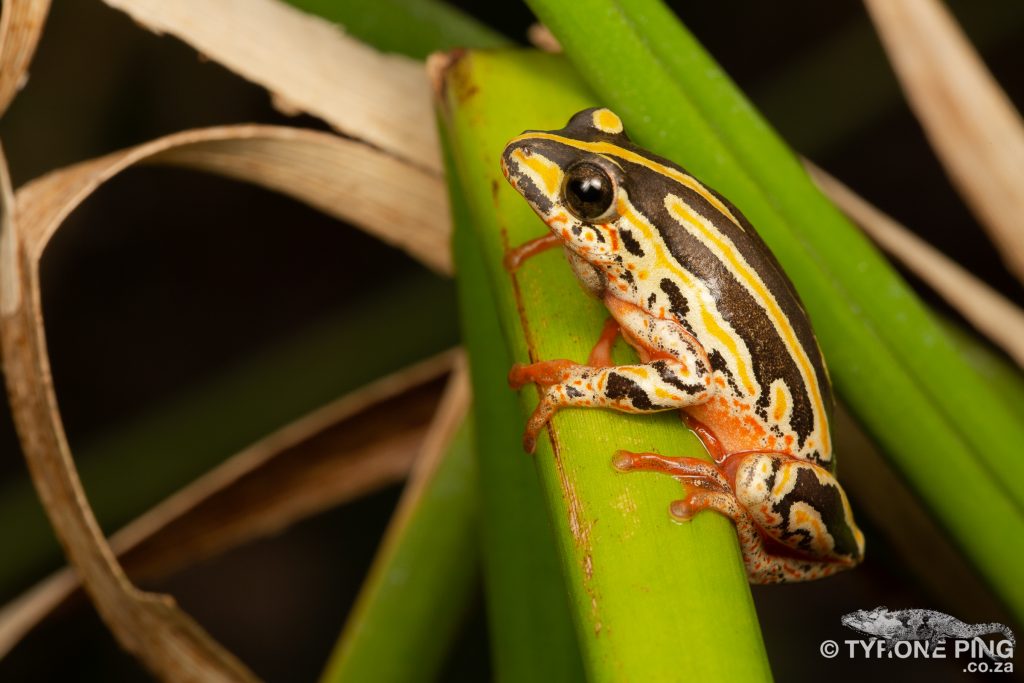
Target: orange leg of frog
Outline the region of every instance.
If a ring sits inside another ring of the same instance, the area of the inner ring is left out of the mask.
[[[735,523],[749,582],[759,584],[812,580],[825,577],[850,567],[852,562],[836,559],[816,560],[769,553],[763,539],[772,535],[760,528],[745,507],[741,504],[725,476],[715,465],[700,459],[684,457],[675,458],[653,453],[635,453],[619,450],[612,464],[620,471],[654,471],[672,476],[682,483],[687,492],[685,498],[673,502],[670,507],[671,515],[682,521],[688,521],[702,510],[713,510],[729,518]]]

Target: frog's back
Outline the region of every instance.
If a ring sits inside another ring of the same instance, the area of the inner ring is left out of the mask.
[[[655,299],[645,295],[644,304],[669,304],[676,317],[707,348],[713,369],[733,399],[749,401],[761,424],[750,428],[768,432],[761,442],[831,468],[831,444],[828,432],[832,400],[831,388],[825,365],[806,312],[790,280],[754,228],[734,206],[673,163],[627,143],[619,143],[620,153],[610,149],[608,155],[624,168],[627,193],[639,216],[646,217],[662,243],[668,263],[662,264],[654,284]],[[698,412],[715,412],[717,422],[731,406],[713,403]],[[676,267],[683,272],[684,277],[671,277]]]

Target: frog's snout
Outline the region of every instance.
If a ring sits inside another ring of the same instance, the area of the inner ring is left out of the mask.
[[[518,154],[521,157],[531,157],[532,151],[527,143],[513,141],[506,145],[500,159],[500,165],[503,173],[507,179],[511,180],[511,174],[515,171],[514,156]]]
[[[525,187],[520,184],[523,177],[522,161],[532,155],[533,151],[525,141],[513,141],[506,145],[500,159],[500,166],[505,179],[522,194],[525,194]]]

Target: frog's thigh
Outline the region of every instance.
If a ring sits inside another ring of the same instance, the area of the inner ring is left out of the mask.
[[[615,455],[614,466],[621,471],[652,471],[671,475],[686,486],[688,494],[683,499],[672,502],[670,509],[673,516],[685,522],[703,510],[712,510],[727,517],[735,523],[749,582],[759,584],[801,581],[824,577],[850,566],[834,561],[805,560],[771,554],[766,550],[760,530],[747,510],[730,488],[728,483],[714,464],[695,458],[675,458],[653,453],[635,453],[620,451]]]
[[[834,475],[818,465],[782,453],[743,453],[732,456],[739,459],[735,465],[734,492],[739,501],[765,536],[812,558],[845,566],[853,566],[863,557],[864,539],[853,518],[848,500]]]
[[[833,561],[815,561],[771,554],[766,549],[762,538],[751,517],[733,493],[713,490],[694,489],[683,499],[672,503],[670,510],[675,517],[685,521],[704,510],[713,510],[729,518],[735,523],[748,580],[752,584],[765,584],[806,581],[825,577],[847,568],[847,566]]]

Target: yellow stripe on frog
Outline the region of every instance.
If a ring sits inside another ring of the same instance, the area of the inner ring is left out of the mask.
[[[766,313],[786,345],[801,374],[812,400],[813,407],[822,424],[816,424],[815,428],[821,432],[823,457],[827,458],[830,452],[829,432],[826,420],[826,413],[817,378],[805,349],[799,341],[789,319],[782,311],[777,301],[754,270],[749,265],[732,242],[706,220],[701,217],[682,199],[670,194],[665,200],[666,208],[673,217],[723,261],[740,282],[753,294],[758,304]]]

